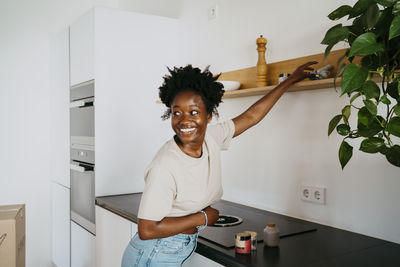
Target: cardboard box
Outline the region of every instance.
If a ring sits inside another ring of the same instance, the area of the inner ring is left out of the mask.
[[[21,204],[19,205],[14,205],[0,206],[0,267],[25,267],[25,204]]]

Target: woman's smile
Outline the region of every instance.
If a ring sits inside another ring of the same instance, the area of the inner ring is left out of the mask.
[[[184,134],[192,134],[195,129],[196,128],[183,128],[179,130]]]

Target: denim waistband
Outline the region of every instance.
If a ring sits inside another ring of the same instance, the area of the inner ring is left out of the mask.
[[[135,242],[134,241],[142,243],[144,245],[148,245],[156,243],[158,243],[167,239],[172,239],[179,240],[183,242],[191,242],[197,240],[199,233],[197,232],[198,233],[190,234],[178,234],[171,236],[163,238],[150,239],[144,240],[140,239],[140,238],[137,232],[133,238],[132,238],[131,242]]]

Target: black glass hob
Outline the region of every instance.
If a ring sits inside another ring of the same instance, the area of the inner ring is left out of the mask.
[[[200,237],[219,245],[228,248],[234,248],[235,234],[246,231],[250,231],[257,232],[257,238],[258,242],[263,242],[263,231],[267,224],[267,223],[272,222],[276,223],[276,227],[280,230],[280,238],[305,233],[317,230],[312,225],[303,223],[301,221],[294,218],[280,215],[266,211],[247,207],[239,204],[235,204],[231,206],[223,205],[220,202],[212,206],[220,211],[220,218],[214,226],[209,226],[200,232]]]

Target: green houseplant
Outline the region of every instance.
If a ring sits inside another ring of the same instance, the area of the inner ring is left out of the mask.
[[[327,45],[325,52],[325,57],[329,54],[333,46],[342,41],[347,42],[349,47],[343,57],[338,59],[338,71],[335,78],[335,88],[337,76],[342,75],[341,94],[349,96],[349,104],[343,107],[340,114],[333,117],[329,123],[328,136],[336,129],[337,133],[344,137],[339,149],[339,161],[343,169],[353,155],[353,148],[347,141],[357,138],[362,138],[359,150],[368,153],[377,153],[385,156],[388,161],[395,166],[400,167],[400,111],[400,76],[399,72],[400,64],[400,1],[392,0],[358,0],[353,7],[346,5],[341,6],[328,15],[328,18],[334,21],[348,16],[349,25],[338,24],[329,29],[321,43]],[[349,119],[352,114],[356,117],[356,124]],[[380,88],[376,83],[378,77]]]

